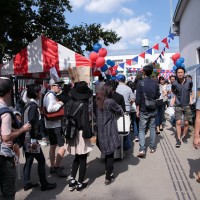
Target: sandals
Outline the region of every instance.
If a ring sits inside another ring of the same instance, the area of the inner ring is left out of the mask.
[[[200,171],[198,171],[196,179],[197,182],[200,183]]]

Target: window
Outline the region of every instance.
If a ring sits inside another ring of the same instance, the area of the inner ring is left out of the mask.
[[[149,59],[145,59],[145,63],[148,64],[150,62]]]

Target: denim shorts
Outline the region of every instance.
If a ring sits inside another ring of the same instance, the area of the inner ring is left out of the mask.
[[[47,132],[49,136],[50,145],[58,145],[60,147],[64,146],[64,138],[62,134],[61,127],[55,127],[57,128],[53,128],[47,129]]]
[[[182,120],[182,114],[184,118],[183,117],[184,121],[186,121],[191,122],[192,120],[192,114],[190,106],[188,105],[189,106],[179,107],[175,107],[175,117],[176,121],[178,120]]]

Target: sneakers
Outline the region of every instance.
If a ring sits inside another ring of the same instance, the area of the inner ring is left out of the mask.
[[[140,158],[145,158],[145,152],[144,151],[140,151],[138,155],[136,156]]]
[[[78,190],[79,192],[88,187],[88,183],[85,183],[79,184],[79,182],[76,188],[77,192]]]
[[[44,140],[42,140],[42,141],[38,143],[42,146],[47,146],[49,144]]]
[[[157,149],[150,149],[150,153],[154,153],[156,150]]]
[[[134,142],[138,142],[139,140],[140,139],[136,136],[134,140]]]
[[[181,146],[181,142],[179,138],[178,140],[177,138],[175,147],[178,148]]]
[[[41,189],[42,191],[51,190],[55,188],[56,188],[57,184],[55,183],[48,183],[46,184],[41,186]]]
[[[76,188],[78,184],[79,183],[75,180],[71,180],[69,184],[69,191],[74,191]]]
[[[111,183],[115,181],[115,177],[112,175],[111,174],[110,179],[105,179],[105,184],[106,186],[111,184]]]
[[[36,187],[40,185],[37,183],[34,184],[30,182],[30,183],[24,185],[24,191],[27,191],[28,190]]]
[[[185,135],[182,139],[183,144],[184,143],[188,143],[186,136]]]

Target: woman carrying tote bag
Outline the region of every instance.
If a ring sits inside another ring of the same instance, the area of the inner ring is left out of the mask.
[[[117,123],[117,116],[119,116],[123,115],[123,111],[121,107],[112,99],[113,91],[114,93],[113,86],[109,83],[105,83],[102,87],[98,94],[97,99],[96,97],[97,113],[97,127],[98,133],[97,137],[99,146],[101,153],[105,155],[105,168],[106,174],[105,181],[105,185],[108,185],[114,181],[113,166],[114,156],[114,152],[120,144],[120,140],[118,132]]]

